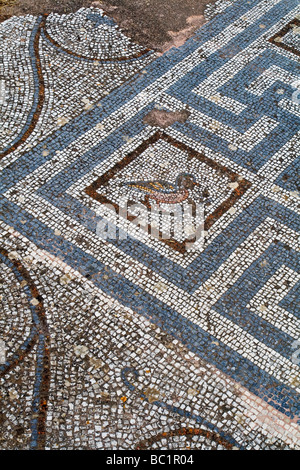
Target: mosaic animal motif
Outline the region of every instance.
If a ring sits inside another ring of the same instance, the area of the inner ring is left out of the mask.
[[[177,204],[186,200],[190,195],[190,190],[193,190],[195,186],[199,186],[194,175],[187,173],[180,173],[176,178],[175,183],[171,183],[167,181],[160,180],[148,181],[132,181],[123,183],[122,185],[146,193],[145,200],[147,202],[151,199],[155,200],[156,203]]]

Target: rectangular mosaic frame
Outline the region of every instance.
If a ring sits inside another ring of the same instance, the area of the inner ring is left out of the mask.
[[[144,152],[149,146],[155,143],[159,140],[163,140],[180,150],[188,153],[188,159],[195,158],[204,163],[211,168],[227,175],[232,183],[238,183],[238,187],[234,189],[231,196],[224,201],[215,209],[213,213],[206,217],[204,223],[204,230],[208,231],[217,220],[235,204],[237,200],[241,198],[252,185],[251,183],[244,178],[238,179],[239,175],[228,168],[213,160],[201,153],[191,148],[184,143],[170,136],[166,132],[158,131],[152,136],[146,140],[133,151],[122,159],[90,185],[83,191],[89,196],[102,204],[108,204],[113,206],[118,214],[121,207],[97,191],[107,184],[110,179],[112,178]],[[182,242],[172,239],[163,239],[160,231],[159,236],[159,240],[163,242],[174,250],[184,254],[186,251],[186,244],[195,242],[195,239],[187,239]],[[137,217],[127,214],[127,221],[132,221]],[[148,234],[151,234],[151,226],[148,224]]]
[[[293,25],[296,25],[298,28],[300,25],[300,20],[296,18],[295,19],[289,22],[286,26],[268,40],[275,45],[283,49],[293,53],[297,55],[298,56],[300,56],[300,51],[297,50],[297,49],[282,42],[281,41],[282,38],[291,30]]]

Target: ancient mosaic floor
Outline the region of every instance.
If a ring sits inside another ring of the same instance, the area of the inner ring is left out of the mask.
[[[300,281],[297,232],[299,207],[298,191],[300,99],[299,93],[300,11],[297,0],[224,1],[218,13],[185,44],[162,55],[132,43],[100,9],[90,7],[69,15],[13,17],[0,24],[1,175],[0,244],[0,371],[1,379],[0,448],[10,449],[299,449],[300,327],[296,299]],[[164,239],[135,224],[134,214],[114,220],[114,208],[121,208],[125,198],[139,202],[143,192],[146,211],[151,197],[163,207],[204,201],[205,220],[201,238],[188,250],[183,236]],[[145,118],[152,110],[173,112],[167,116],[185,116],[168,126],[150,125]],[[116,225],[119,237],[100,237],[99,227]]]

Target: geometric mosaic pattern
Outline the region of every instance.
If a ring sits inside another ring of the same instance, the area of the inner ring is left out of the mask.
[[[299,313],[296,308],[300,282],[299,265],[299,183],[294,176],[298,170],[300,105],[292,99],[294,82],[299,79],[299,6],[297,0],[238,0],[197,31],[184,45],[161,56],[132,43],[99,8],[82,9],[72,15],[11,18],[0,25],[2,63],[0,71],[1,98],[0,163],[1,170],[0,255],[1,352],[6,354],[0,365],[2,411],[1,447],[12,449],[298,449],[300,436]],[[193,201],[198,201],[207,189],[210,201],[205,205],[204,244],[191,251],[185,250],[183,239],[160,240],[133,224],[130,217],[121,219],[120,226],[128,235],[126,239],[101,239],[97,233],[98,223],[114,220],[104,204],[110,202],[118,209],[124,197],[138,197],[123,184],[129,181],[167,180],[174,183],[178,174],[193,174],[201,192],[191,191]],[[187,111],[188,119],[163,129],[145,124],[144,117],[152,110]]]

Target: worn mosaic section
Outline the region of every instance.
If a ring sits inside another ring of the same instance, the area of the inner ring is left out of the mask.
[[[204,15],[207,20],[211,20],[214,16],[223,12],[235,2],[237,0],[217,0],[216,2],[207,4],[204,11]]]
[[[83,9],[73,15],[36,18],[13,18],[0,25],[0,32],[10,46],[5,47],[0,89],[3,111],[0,231],[1,374],[1,447],[11,449],[299,449],[299,353],[300,331],[297,301],[299,290],[299,190],[297,179],[299,147],[299,7],[297,1],[233,1],[181,47],[159,57],[131,43],[99,9]],[[139,203],[147,217],[153,200],[159,209],[155,227],[161,223],[161,214],[191,205],[204,204],[204,216],[201,242],[196,238],[190,251],[182,234],[174,233],[170,239],[152,235],[150,217],[145,228],[135,224],[135,213],[117,214],[128,201],[133,205]],[[162,128],[144,119],[153,109],[179,116],[182,111],[186,117]],[[112,236],[105,236],[98,227],[110,227]],[[21,40],[9,43],[19,30]]]
[[[24,312],[38,306],[46,312],[45,322],[51,341],[49,356],[50,383],[41,387],[45,399],[37,410],[40,426],[37,442],[30,440],[26,426],[31,409],[31,396],[26,388],[43,375],[45,370],[37,368],[34,347],[25,349],[21,360],[2,374],[5,380],[2,390],[4,404],[2,445],[8,448],[41,446],[41,442],[48,448],[71,449],[112,449],[218,449],[249,448],[249,438],[254,439],[258,448],[292,448],[298,437],[297,425],[213,366],[190,351],[180,342],[141,316],[138,312],[124,306],[94,286],[93,282],[48,253],[38,248],[2,223],[1,230],[2,256],[11,272],[31,273],[32,280],[2,278],[4,312],[9,310],[4,306],[12,304],[9,311],[13,312],[14,304],[24,297]],[[30,335],[30,328],[24,332],[24,322],[34,329],[35,323],[29,318],[6,330],[4,337],[9,348],[7,354],[8,362],[22,346],[16,339]],[[30,300],[16,292],[34,285],[34,279],[40,288]],[[31,379],[26,370],[30,365]],[[42,412],[47,408],[47,419]],[[11,299],[13,293],[15,302]]]
[[[153,58],[151,51],[135,45],[121,33],[113,21],[103,15],[101,9],[80,9],[76,14],[64,15],[52,14],[37,18],[28,16],[18,18],[14,17],[1,24],[2,57],[0,75],[3,90],[1,120],[1,160],[9,155],[8,161],[12,161],[11,154],[14,150],[14,157],[21,154],[83,112],[92,109],[100,99],[146,66]]]

